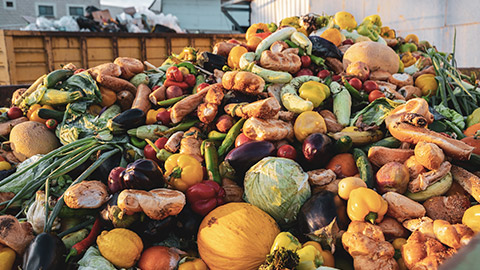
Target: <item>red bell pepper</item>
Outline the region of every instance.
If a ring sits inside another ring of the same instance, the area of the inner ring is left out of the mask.
[[[218,206],[225,203],[225,198],[226,194],[224,189],[217,183],[211,180],[207,180],[200,183],[195,184],[187,189],[186,194],[187,199],[193,211],[203,216],[207,215],[209,212]]]
[[[255,36],[257,36],[261,38],[262,39],[264,39],[273,33],[267,32],[262,32],[260,33],[256,33]]]
[[[169,80],[176,82],[181,82],[184,80],[183,75],[183,74],[176,66],[172,66],[168,68],[166,72],[166,79]]]
[[[171,80],[167,78],[164,83],[164,86],[168,88],[170,86],[177,86],[184,90],[189,88],[189,85],[185,82],[179,82]]]

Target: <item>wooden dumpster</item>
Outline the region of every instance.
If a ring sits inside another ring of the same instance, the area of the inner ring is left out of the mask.
[[[64,64],[71,62],[79,67],[87,68],[113,60],[118,56],[134,57],[142,60],[147,60],[158,67],[170,53],[178,53],[186,46],[196,47],[200,51],[211,51],[215,43],[233,38],[244,40],[244,35],[240,34],[183,34],[161,33],[102,33],[80,32],[49,32],[9,30],[0,30],[0,85],[27,84],[34,82],[41,75],[59,68]]]

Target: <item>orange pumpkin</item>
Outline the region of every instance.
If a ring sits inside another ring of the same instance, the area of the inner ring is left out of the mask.
[[[210,212],[203,220],[199,228],[197,240],[199,253],[201,257],[211,270],[222,270],[226,269],[235,270],[244,270],[257,269],[265,260],[268,254],[276,236],[280,231],[274,219],[257,207],[250,204],[241,202],[243,203],[229,203],[219,207]]]

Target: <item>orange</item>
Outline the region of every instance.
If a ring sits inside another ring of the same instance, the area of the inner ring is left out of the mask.
[[[475,136],[475,134],[479,129],[480,131],[480,123],[476,123],[478,124],[475,124],[467,128],[464,132],[465,135],[468,136]]]
[[[469,136],[462,139],[460,140],[471,146],[475,147],[475,149],[473,151],[474,154],[480,155],[480,137],[478,138],[477,138],[473,136]]]
[[[331,42],[337,46],[337,47],[341,45],[342,43],[342,36],[339,30],[335,28],[331,28],[326,30],[319,36]]]
[[[254,36],[247,40],[247,46],[250,51],[255,51],[257,47],[263,39],[261,37],[257,36]]]
[[[342,153],[334,156],[327,165],[325,169],[330,169],[336,173],[337,177],[341,178],[353,176],[357,174],[358,173],[358,169],[355,162],[353,155],[349,153]]]

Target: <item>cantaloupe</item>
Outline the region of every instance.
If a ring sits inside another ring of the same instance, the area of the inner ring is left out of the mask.
[[[28,121],[17,125],[13,128],[10,134],[10,140],[12,149],[15,157],[21,161],[25,160],[36,154],[46,154],[60,146],[59,141],[53,132],[48,129],[44,124],[33,121]]]
[[[378,70],[388,71],[391,75],[397,72],[399,67],[399,58],[393,49],[386,45],[377,42],[369,41],[362,42],[356,43],[346,50],[343,59],[343,65],[345,70],[350,63],[354,63],[358,61],[364,62],[369,68],[371,73]]]

